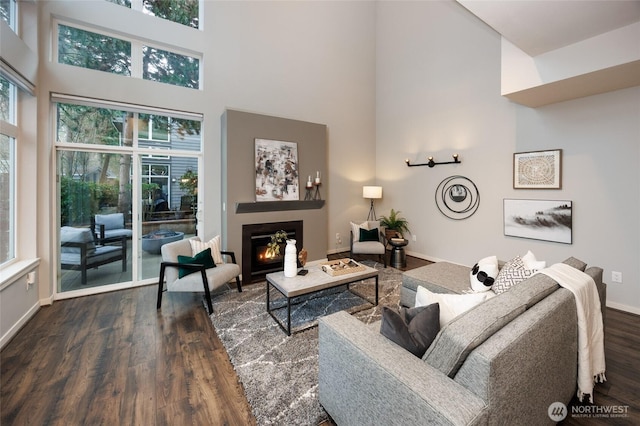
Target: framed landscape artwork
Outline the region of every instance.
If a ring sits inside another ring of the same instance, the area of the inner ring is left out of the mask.
[[[569,244],[572,244],[572,202],[567,200],[535,200],[513,199],[504,199],[504,235]]]
[[[263,139],[255,139],[255,186],[256,202],[267,201],[299,200],[298,160],[297,143],[282,141]]]
[[[513,186],[514,189],[561,189],[562,150],[558,149],[556,150],[541,151],[514,153]]]

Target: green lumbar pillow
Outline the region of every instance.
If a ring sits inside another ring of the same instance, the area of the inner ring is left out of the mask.
[[[198,253],[193,257],[178,255],[178,263],[183,264],[199,264],[204,265],[206,269],[216,267],[215,263],[212,256],[210,247]],[[179,278],[181,278],[192,273],[197,272],[197,270],[190,269],[184,268],[179,268]]]

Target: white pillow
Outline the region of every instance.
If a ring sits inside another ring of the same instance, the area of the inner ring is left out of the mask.
[[[421,286],[418,286],[415,307],[426,306],[434,303],[438,303],[440,308],[440,327],[442,327],[459,315],[490,298],[496,296],[491,292],[474,293],[464,294],[434,293]]]
[[[351,226],[353,237],[353,242],[359,242],[360,231],[360,227],[366,230],[370,230],[369,226],[369,222],[365,221],[364,223],[358,224],[351,222]]]
[[[526,269],[537,271],[546,268],[546,261],[538,261],[533,253],[529,250],[525,255],[521,257],[522,260]]]
[[[220,264],[224,263],[221,253],[220,244],[221,240],[219,234],[207,242],[203,242],[197,239],[190,239],[189,241],[191,245],[192,251],[192,257],[199,253],[208,248],[211,248],[211,253],[215,264]]]
[[[470,272],[470,283],[471,289],[475,292],[484,292],[491,289],[499,272],[498,261],[496,256],[491,256],[479,260],[473,267]]]

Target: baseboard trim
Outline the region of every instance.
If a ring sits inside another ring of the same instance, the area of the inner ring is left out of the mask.
[[[618,303],[609,301],[607,301],[606,305],[609,309],[610,308],[618,310],[637,315],[640,315],[640,308],[635,307]]]
[[[6,332],[0,339],[0,349],[4,348],[4,347],[37,312],[40,308],[40,304],[41,303],[37,302]]]

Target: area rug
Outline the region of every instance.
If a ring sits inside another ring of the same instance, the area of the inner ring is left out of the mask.
[[[342,287],[313,295],[310,299],[300,298],[292,307],[292,329],[305,329],[288,337],[266,311],[266,282],[244,286],[242,294],[232,289],[214,297],[211,319],[218,335],[225,347],[245,392],[253,413],[259,425],[317,425],[329,417],[318,402],[318,337],[317,318],[339,310],[346,310],[364,322],[369,323],[379,320],[382,306],[398,306],[401,281],[401,271],[372,262],[364,263],[379,270],[379,303],[376,307]],[[352,289],[370,300],[374,300],[374,283],[372,279],[350,285]],[[278,293],[272,289],[271,297]]]

